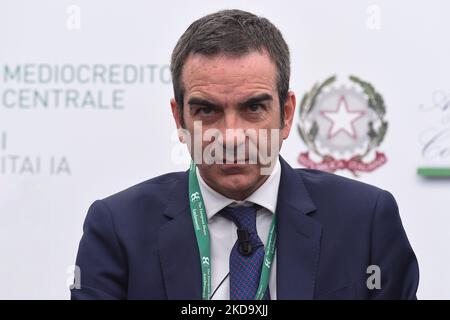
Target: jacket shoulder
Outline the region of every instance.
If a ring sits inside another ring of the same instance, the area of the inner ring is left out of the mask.
[[[319,170],[299,168],[295,170],[301,177],[306,186],[311,188],[330,189],[337,189],[343,192],[349,192],[355,190],[361,191],[369,193],[378,193],[381,191],[385,191],[380,188],[370,184],[353,179],[342,176],[332,173]],[[345,187],[345,189],[341,188]]]
[[[301,178],[311,198],[317,207],[323,209],[327,212],[332,212],[340,217],[356,218],[361,219],[372,219],[372,215],[377,205],[378,199],[384,199],[386,195],[394,200],[392,195],[387,191],[373,185],[335,174],[318,170],[310,169],[294,169]]]
[[[108,206],[112,212],[127,212],[145,209],[162,209],[167,204],[168,198],[174,185],[182,179],[187,173],[185,172],[171,172],[144,181],[101,199],[101,201]]]

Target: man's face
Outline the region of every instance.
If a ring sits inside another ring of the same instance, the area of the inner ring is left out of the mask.
[[[185,89],[183,116],[186,130],[190,132],[190,137],[194,138],[194,122],[201,121],[201,131],[204,132],[209,129],[214,129],[223,134],[223,147],[236,146],[242,142],[250,144],[248,136],[243,140],[226,134],[226,129],[252,129],[258,133],[260,129],[267,129],[267,144],[270,149],[271,141],[271,131],[280,129],[277,143],[281,146],[281,142],[286,139],[289,133],[295,108],[295,96],[291,91],[286,99],[285,108],[284,127],[280,119],[280,107],[276,81],[277,69],[267,53],[260,53],[256,51],[240,57],[231,57],[222,55],[210,57],[192,53],[185,62],[181,78]],[[203,161],[198,166],[201,176],[210,187],[226,196],[238,200],[244,199],[259,187],[268,176],[261,174],[262,163],[251,164],[247,163],[228,163],[224,161],[219,163],[207,164]],[[172,112],[178,128],[182,127],[176,100],[171,99]],[[210,144],[212,140],[201,142],[202,151]],[[259,149],[262,143],[253,139]],[[248,148],[246,148],[245,159],[249,159]],[[270,154],[270,150],[265,150],[266,154]]]

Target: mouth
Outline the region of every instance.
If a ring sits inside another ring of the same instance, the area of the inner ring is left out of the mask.
[[[222,173],[226,175],[234,175],[245,174],[243,173],[247,171],[247,169],[249,165],[247,157],[246,159],[236,159],[235,158],[233,162],[226,163],[225,159],[224,158],[223,163],[219,164],[218,165]]]
[[[245,170],[248,165],[246,164],[242,164],[231,163],[227,164],[223,164],[219,165],[220,171],[225,175],[238,175],[242,174],[247,170]]]
[[[228,166],[233,165],[244,165],[249,164],[249,159],[247,158],[243,159],[235,159],[231,162],[227,162],[226,158],[225,160],[224,158],[221,164],[222,165]]]

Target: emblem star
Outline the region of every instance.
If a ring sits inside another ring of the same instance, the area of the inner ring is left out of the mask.
[[[351,138],[356,139],[357,137],[356,131],[354,127],[354,123],[363,116],[365,115],[365,111],[353,111],[349,110],[347,100],[346,102],[345,96],[341,96],[339,100],[335,111],[320,111],[321,115],[331,122],[332,124],[328,132],[328,139],[332,139],[334,137],[340,132],[342,131],[350,136]]]

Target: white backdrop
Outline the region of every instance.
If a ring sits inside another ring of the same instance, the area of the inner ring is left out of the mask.
[[[405,228],[419,261],[420,271],[419,299],[450,299],[450,231],[450,179],[423,179],[416,174],[417,167],[423,165],[450,165],[450,44],[448,40],[450,1],[364,1],[360,0],[328,1],[247,0],[243,1],[21,1],[0,1],[0,260],[0,299],[65,299],[70,296],[67,287],[68,269],[74,262],[87,208],[92,202],[159,174],[187,168],[186,164],[176,162],[173,155],[177,142],[169,104],[172,92],[168,66],[171,52],[178,38],[191,22],[207,13],[227,8],[241,8],[269,18],[282,32],[291,49],[292,61],[291,87],[299,98],[316,83],[335,73],[341,83],[351,73],[372,83],[385,98],[389,128],[381,148],[389,161],[376,171],[362,175],[359,179],[391,191],[397,199]],[[295,129],[283,147],[282,154],[293,166],[298,166],[297,157],[305,148]],[[439,157],[422,152],[430,130],[443,130],[439,142],[434,141],[434,150],[440,151]],[[71,81],[72,70],[81,70],[79,79]],[[55,68],[65,71],[62,79],[55,78]],[[100,74],[109,68],[112,73],[107,79]],[[96,69],[97,76],[88,78],[88,72]],[[338,174],[349,176],[348,172],[339,170]]]

